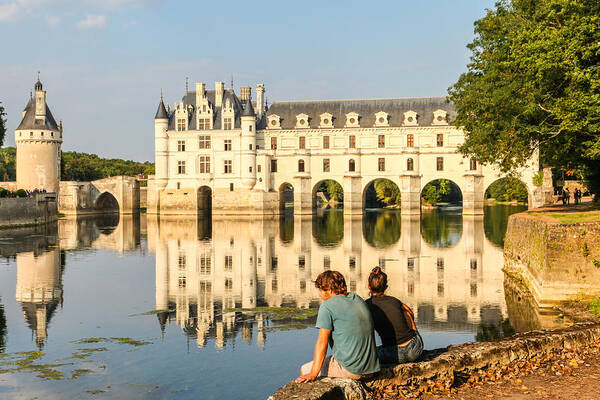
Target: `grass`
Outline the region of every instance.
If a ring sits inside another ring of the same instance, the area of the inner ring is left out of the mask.
[[[112,342],[120,344],[125,344],[130,345],[136,347],[152,344],[152,342],[146,341],[136,340],[131,338],[125,337],[114,337],[110,338],[98,337],[94,337],[92,338],[86,338],[71,342],[77,344],[86,344],[106,342]],[[94,350],[97,351],[103,351],[101,350]]]
[[[532,215],[537,216],[546,216],[554,219],[562,223],[581,223],[596,222],[600,222],[600,211],[590,211],[586,212],[571,212],[559,213],[547,212],[531,213]]]
[[[597,315],[600,315],[600,298],[596,298],[590,302],[589,308],[591,312]]]
[[[129,315],[129,317],[142,316],[154,315],[165,312],[168,313],[170,313],[174,311],[175,310],[171,310],[165,309],[167,310],[153,310],[142,313],[135,314]]]
[[[223,310],[224,313],[231,312],[263,313],[269,319],[273,321],[292,320],[302,320],[311,318],[317,315],[318,311],[317,309],[301,309],[295,308],[273,307],[258,307],[256,308],[231,308]]]

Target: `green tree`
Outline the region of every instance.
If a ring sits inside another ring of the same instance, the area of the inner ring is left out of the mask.
[[[2,103],[0,102],[0,146],[2,146],[4,142],[6,130],[6,119],[4,118],[6,115],[4,107],[1,105]]]
[[[401,193],[397,185],[391,181],[387,179],[377,179],[374,183],[374,187],[377,199],[383,203],[387,206],[394,205],[400,205],[401,199]]]
[[[16,181],[16,171],[15,167],[16,163],[16,151],[15,147],[0,148],[0,180],[5,181]]]
[[[439,179],[434,181],[427,184],[424,188],[422,194],[422,198],[429,204],[435,206],[443,200],[449,200],[444,198],[446,195],[450,194],[451,190],[451,184],[449,180],[443,179]]]
[[[338,202],[342,202],[344,193],[341,185],[337,182],[333,180],[324,180],[320,185],[317,191],[327,193],[327,197],[334,200]]]
[[[506,177],[494,181],[487,189],[486,197],[490,197],[500,201],[514,201],[514,200],[527,203],[528,197],[526,185],[516,178],[512,177]]]
[[[596,0],[500,0],[483,18],[475,22],[475,40],[467,46],[473,53],[467,70],[449,90],[449,99],[454,103],[457,114],[454,123],[466,129],[466,142],[459,148],[462,153],[484,163],[498,164],[504,172],[524,165],[539,148],[543,164],[575,170],[583,165],[586,172],[597,171],[600,158],[600,2]],[[600,176],[596,175],[590,177],[597,182]]]

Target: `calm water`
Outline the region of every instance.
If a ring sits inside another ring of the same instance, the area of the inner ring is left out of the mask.
[[[311,359],[316,333],[313,316],[307,313],[294,319],[260,308],[261,312],[235,310],[262,307],[318,308],[319,297],[311,282],[324,269],[338,269],[345,275],[350,289],[367,297],[366,279],[373,265],[383,265],[390,278],[390,292],[412,306],[427,349],[474,340],[483,331],[498,330],[508,317],[503,286],[501,246],[508,216],[523,207],[497,206],[486,208],[485,217],[462,216],[459,208],[427,212],[420,218],[403,217],[397,212],[370,211],[361,218],[344,217],[339,210],[324,211],[311,218],[291,218],[280,220],[200,220],[187,218],[123,217],[60,220],[58,225],[41,230],[0,231],[0,398],[149,398],[262,399],[298,375],[299,365]]]

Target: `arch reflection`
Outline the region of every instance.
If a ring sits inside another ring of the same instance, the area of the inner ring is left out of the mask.
[[[463,228],[463,217],[460,210],[452,209],[437,208],[430,210],[423,210],[421,217],[421,233],[424,240],[430,245],[440,248],[450,248],[455,246],[461,239]]]

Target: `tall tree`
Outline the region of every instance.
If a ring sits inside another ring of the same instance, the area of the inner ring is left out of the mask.
[[[1,105],[2,103],[0,101],[0,145],[1,147],[4,143],[5,136],[6,130],[6,121],[4,117],[6,116],[5,110],[3,106]]]
[[[494,163],[506,171],[522,166],[533,156],[538,147],[545,165],[571,169],[584,167],[584,171],[596,171],[591,165],[599,165],[600,156],[600,2],[596,0],[500,0],[483,18],[475,22],[475,40],[467,46],[473,52],[467,70],[449,90],[450,99],[454,102],[457,113],[455,124],[466,129],[466,142],[459,148],[462,153],[484,163]]]

